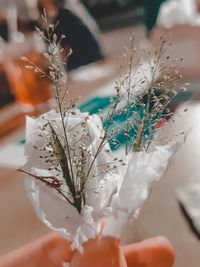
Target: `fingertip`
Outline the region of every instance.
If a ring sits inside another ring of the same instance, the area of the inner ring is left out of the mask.
[[[163,251],[163,255],[165,255],[169,262],[169,264],[171,259],[171,264],[172,266],[175,260],[175,252],[174,248],[171,243],[166,237],[162,236],[159,236],[155,238],[157,239],[153,241],[156,242],[157,242],[157,248],[158,248]]]
[[[42,248],[44,252],[49,258],[53,263],[54,261],[55,266],[62,266],[63,261],[64,262],[68,262],[71,260],[73,252],[72,253],[71,245],[69,241],[63,238],[55,233],[51,233],[44,239],[42,244]]]
[[[150,247],[147,254],[150,262],[152,259],[152,267],[171,267],[173,264],[175,260],[175,252],[173,247],[169,240],[166,237],[160,236],[157,237],[149,239],[146,245]],[[142,254],[141,257],[143,257]]]
[[[70,242],[66,240],[54,233],[51,233],[21,248],[11,252],[0,259],[0,267],[12,267],[21,266],[19,267],[31,266],[44,267],[42,266],[54,267],[58,267],[62,266],[63,262],[70,262],[72,255],[72,251],[71,247]]]
[[[133,267],[138,267],[142,265],[144,267],[171,267],[173,264],[175,259],[175,255],[173,247],[167,238],[166,238],[162,236],[158,236],[158,237],[148,239],[138,243],[125,246],[124,248],[124,252],[127,262],[128,267],[135,266]]]

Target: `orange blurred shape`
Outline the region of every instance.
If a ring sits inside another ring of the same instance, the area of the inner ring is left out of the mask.
[[[110,267],[114,266],[117,267],[121,266],[136,267],[172,267],[174,262],[174,249],[168,240],[164,237],[160,236],[148,239],[138,243],[127,245],[122,248],[126,261],[124,264],[124,259],[119,245],[119,241],[111,237],[102,237],[90,240],[84,244],[84,253],[77,252],[72,252],[70,242],[60,237],[54,233],[51,233],[46,236],[35,241],[0,258],[0,267],[47,267],[62,267],[64,262],[70,262],[70,267],[99,267],[97,266],[106,267]]]
[[[126,261],[123,253],[121,248],[119,244],[119,240],[112,237],[106,237],[102,236],[104,237],[99,237],[95,239],[92,239],[87,242],[83,244],[84,253],[82,253],[78,251],[75,252],[70,263],[70,267],[127,267]]]
[[[83,245],[84,253],[76,251],[73,256],[69,267],[128,267],[172,267],[174,262],[174,250],[172,246],[168,240],[164,237],[159,236],[159,237],[154,238],[143,241],[139,243],[124,246],[122,250],[119,244],[119,240],[112,237],[99,237],[95,239],[90,240]]]
[[[53,96],[51,88],[51,84],[47,77],[41,77],[42,74],[33,70],[35,69],[29,69],[24,66],[26,65],[30,65],[20,59],[14,61],[8,60],[3,64],[7,77],[14,95],[15,95],[16,99],[24,108],[29,110],[34,109],[39,105],[46,103],[53,98]],[[36,65],[40,67],[45,72],[46,65],[42,56],[38,54],[32,52],[26,55],[28,59]]]

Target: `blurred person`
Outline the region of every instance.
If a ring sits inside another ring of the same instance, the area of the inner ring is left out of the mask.
[[[1,37],[4,41],[8,41],[8,27],[5,17],[2,16],[2,14],[0,14],[0,39]]]
[[[145,0],[144,11],[144,22],[146,29],[147,37],[150,37],[152,32],[152,31],[156,25],[156,23],[160,8],[163,2],[167,1],[165,0]]]
[[[66,8],[70,10],[75,14],[81,19],[95,36],[98,41],[99,41],[99,35],[100,33],[99,28],[95,20],[91,15],[87,9],[80,0],[65,0],[65,2]]]
[[[39,0],[40,9],[45,9],[49,18],[55,23],[59,21],[58,25],[55,30],[55,33],[59,36],[63,35],[67,37],[62,41],[61,45],[65,48],[71,48],[73,52],[68,61],[68,69],[70,70],[75,69],[81,66],[89,64],[97,61],[103,58],[103,53],[99,44],[97,40],[90,30],[81,19],[70,10],[66,8],[66,0]]]

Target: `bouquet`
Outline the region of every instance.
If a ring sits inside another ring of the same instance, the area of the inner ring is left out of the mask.
[[[26,142],[25,149],[26,163],[19,170],[27,175],[26,182],[29,197],[38,216],[46,225],[70,241],[74,254],[71,263],[68,263],[70,267],[98,266],[121,267],[126,265],[119,243],[124,228],[138,215],[141,208],[148,196],[154,181],[158,181],[163,175],[170,159],[183,139],[179,135],[171,139],[161,137],[162,128],[171,123],[170,118],[172,113],[168,106],[175,95],[184,88],[179,84],[181,76],[176,64],[164,64],[171,59],[165,54],[168,43],[161,37],[161,45],[145,68],[140,62],[134,67],[134,59],[136,51],[134,47],[134,38],[131,42],[128,70],[115,85],[115,94],[110,100],[109,108],[104,112],[100,110],[98,115],[80,111],[77,106],[77,99],[71,99],[66,88],[61,57],[60,43],[63,36],[59,39],[54,33],[55,25],[48,25],[46,16],[42,16],[48,28],[46,34],[39,30],[39,34],[43,37],[48,49],[44,54],[49,63],[49,70],[47,74],[28,59],[22,58],[28,64],[26,68],[31,68],[51,79],[56,102],[56,108],[35,118],[27,116],[26,123]],[[67,58],[71,55],[69,51]],[[101,226],[104,220],[104,227]]]

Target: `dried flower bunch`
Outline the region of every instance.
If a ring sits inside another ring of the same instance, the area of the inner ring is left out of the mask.
[[[19,170],[30,176],[26,180],[30,198],[40,219],[50,227],[58,232],[66,238],[72,241],[75,248],[80,247],[83,242],[99,234],[99,223],[102,218],[107,217],[107,223],[102,234],[107,235],[119,236],[125,224],[129,222],[138,212],[148,195],[152,182],[159,179],[165,171],[169,160],[178,145],[176,141],[170,142],[160,145],[153,144],[158,140],[156,128],[159,123],[165,123],[171,114],[168,104],[181,88],[178,84],[180,80],[180,69],[171,64],[164,64],[171,59],[164,54],[168,44],[161,37],[161,46],[154,54],[153,58],[145,67],[139,62],[135,68],[134,61],[136,51],[134,47],[134,39],[131,40],[128,71],[116,84],[115,89],[116,93],[110,101],[110,106],[106,113],[100,111],[100,116],[81,112],[77,108],[77,99],[70,99],[65,80],[62,63],[60,44],[63,37],[58,38],[54,33],[56,25],[49,25],[45,14],[42,19],[46,25],[46,34],[38,29],[46,44],[48,50],[43,54],[49,63],[49,70],[47,74],[26,58],[22,58],[28,64],[26,68],[32,68],[43,76],[47,76],[52,82],[56,103],[56,108],[36,118],[27,117],[25,154],[28,162]],[[125,144],[118,153],[111,151],[110,146],[117,147],[121,137],[125,138]],[[69,51],[66,58],[71,55]],[[120,124],[120,120],[125,123]]]
[[[173,110],[170,110],[169,105],[177,94],[181,91],[186,90],[187,84],[181,84],[182,77],[181,72],[182,68],[178,64],[184,59],[176,60],[172,60],[166,54],[171,44],[162,37],[161,36],[159,49],[154,52],[148,52],[148,55],[145,55],[146,51],[141,52],[142,55],[137,62],[135,59],[137,53],[134,47],[134,38],[131,38],[131,47],[126,51],[125,55],[128,61],[128,71],[122,75],[120,80],[116,82],[116,95],[113,107],[115,117],[109,118],[108,123],[111,129],[111,124],[113,125],[113,136],[118,138],[114,138],[114,145],[118,146],[122,138],[124,138],[126,147],[125,152],[127,155],[129,151],[147,151],[151,142],[155,141],[155,133],[159,125],[167,123],[169,119],[173,114]],[[116,116],[119,116],[121,127],[116,127],[116,123],[111,123],[116,121],[117,121]]]

